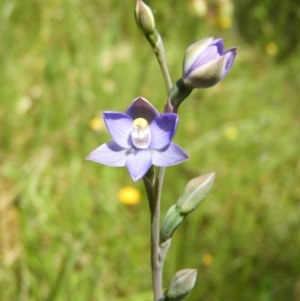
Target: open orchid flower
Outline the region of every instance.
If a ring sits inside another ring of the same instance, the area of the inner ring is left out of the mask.
[[[139,97],[133,101],[125,113],[115,112],[104,112],[103,117],[107,128],[113,140],[103,144],[89,154],[86,159],[106,165],[117,167],[126,166],[130,175],[134,181],[140,180],[147,172],[152,165],[163,167],[174,165],[188,159],[187,154],[176,144],[171,141],[176,131],[178,122],[178,115],[173,113],[168,113],[160,114],[146,99]]]

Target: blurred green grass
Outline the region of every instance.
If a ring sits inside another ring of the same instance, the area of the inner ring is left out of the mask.
[[[142,183],[133,184],[125,168],[114,169],[83,160],[89,152],[110,138],[106,131],[94,132],[89,126],[89,121],[105,110],[124,110],[134,98],[141,95],[162,110],[166,98],[162,78],[150,48],[136,28],[132,12],[133,1],[117,1],[39,0],[23,1],[3,0],[1,4],[0,77],[0,195],[1,241],[0,300],[117,300],[121,301],[151,300],[151,282],[149,260],[149,219],[148,208]],[[187,182],[193,177],[212,171],[217,171],[217,179],[207,199],[174,235],[173,244],[166,262],[164,277],[166,285],[178,269],[198,267],[198,278],[195,289],[186,300],[269,300],[300,301],[300,296],[300,221],[299,98],[300,60],[297,52],[280,64],[271,56],[252,45],[246,45],[233,27],[226,30],[217,29],[189,14],[185,1],[178,2],[170,7],[169,1],[148,1],[156,12],[157,26],[164,38],[168,62],[174,82],[180,77],[183,52],[190,43],[208,35],[225,36],[226,47],[238,44],[240,48],[237,60],[228,77],[215,87],[204,91],[194,91],[180,109],[180,124],[175,140],[189,152],[191,159],[183,165],[167,168],[162,207],[163,213],[177,200]],[[126,185],[132,185],[142,191],[143,200],[136,207],[124,207],[118,200],[118,190]],[[209,254],[212,262],[204,261]]]

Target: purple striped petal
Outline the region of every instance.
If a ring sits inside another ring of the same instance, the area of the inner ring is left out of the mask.
[[[190,71],[191,67],[202,52],[212,43],[213,39],[212,37],[204,39],[203,39],[189,46],[186,51],[184,59],[184,68],[183,72],[184,74],[188,74]]]
[[[149,147],[150,149],[154,149],[158,150],[163,148],[170,144],[171,141],[176,131],[178,122],[178,115],[173,113],[166,113],[158,116],[154,119],[150,126],[151,135],[152,135],[151,143]]]
[[[187,75],[188,75],[194,71],[196,69],[208,63],[209,63],[215,59],[220,56],[218,52],[218,48],[214,45],[206,48],[199,56],[191,67]]]
[[[151,149],[152,157],[152,164],[156,166],[163,167],[165,167],[177,164],[188,159],[188,155],[176,144],[172,142],[167,148],[162,151],[152,150]]]
[[[145,99],[141,97],[135,99],[129,107],[126,112],[133,120],[139,118],[143,118],[147,120],[149,124],[150,124],[155,117],[159,115],[159,112],[153,107],[151,103],[150,103]]]
[[[224,78],[227,74],[231,68],[235,59],[237,52],[237,48],[230,48],[224,52],[225,60],[225,69],[223,75],[222,73],[222,78]]]
[[[106,126],[113,140],[120,146],[124,148],[130,148],[132,144],[131,143],[130,135],[133,130],[133,124],[132,126],[133,121],[128,115],[124,113],[112,112],[104,112],[103,115],[104,120],[106,124]]]
[[[185,85],[189,87],[200,88],[206,88],[210,87],[214,85],[221,80],[223,73],[224,75],[225,65],[225,56],[221,56],[205,64],[196,69],[187,76],[184,80]]]
[[[130,175],[134,181],[137,181],[141,179],[147,172],[151,166],[152,164],[152,157],[150,152],[147,148],[146,150],[136,150],[128,156],[126,164],[126,166]]]
[[[128,150],[123,148],[118,145],[113,141],[103,144],[102,145],[90,153],[85,159],[89,160],[102,164],[110,166],[117,167],[125,166],[127,158],[127,154]]]
[[[222,38],[216,38],[218,39],[214,39],[211,44],[211,45],[215,45],[217,47],[217,51],[219,55],[223,55],[224,49],[224,42]]]

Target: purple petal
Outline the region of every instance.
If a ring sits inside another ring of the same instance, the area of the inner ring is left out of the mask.
[[[212,45],[203,50],[203,51],[198,57],[188,71],[186,72],[185,77],[189,76],[193,71],[212,61],[220,56],[218,52],[218,48],[216,45]]]
[[[156,117],[150,125],[151,135],[151,143],[149,147],[150,149],[154,149],[158,150],[163,148],[167,146],[171,141],[176,131],[178,122],[178,115],[173,113],[166,113],[160,115]]]
[[[152,158],[152,164],[156,166],[163,167],[165,167],[177,164],[188,159],[188,155],[176,144],[172,142],[171,143],[166,149],[165,149],[161,151],[155,150],[151,150]]]
[[[131,142],[130,135],[133,130],[133,124],[132,126],[133,121],[128,115],[124,113],[112,112],[104,112],[103,115],[104,120],[106,124],[108,130],[113,140],[120,146],[124,148],[128,148],[131,147]]]
[[[184,64],[183,62],[184,67],[183,74],[184,74],[188,73],[191,67],[204,50],[212,43],[213,39],[211,36],[210,38],[206,38],[199,41],[189,46],[186,50],[184,60]]]
[[[146,150],[136,150],[128,156],[126,164],[129,173],[133,180],[136,181],[140,180],[147,172],[151,166],[152,164],[152,157],[150,152],[147,148]]]
[[[159,112],[145,99],[141,97],[139,97],[134,100],[127,110],[126,113],[127,114],[134,120],[141,117],[147,120],[149,124],[150,124],[155,117],[159,115]]]
[[[217,48],[217,53],[218,51],[219,55],[222,55],[224,51],[224,43],[222,38],[216,38],[218,39],[214,39],[212,43],[211,44],[211,45],[215,45]]]
[[[227,74],[231,68],[235,59],[237,52],[237,48],[230,48],[224,52],[225,60],[225,69],[223,75],[222,73],[222,78],[224,78]]]
[[[85,159],[89,160],[106,165],[116,167],[125,166],[125,165],[127,158],[127,154],[128,150],[123,148],[118,145],[113,141],[103,144],[102,145],[90,153]]]
[[[221,56],[217,58],[208,63],[207,63],[191,72],[188,77],[184,78],[184,84],[187,86],[194,88],[206,88],[210,87],[214,85],[222,79],[222,75],[224,74],[225,66],[225,56]]]

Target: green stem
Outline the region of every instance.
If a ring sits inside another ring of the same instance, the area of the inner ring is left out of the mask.
[[[151,45],[152,47],[160,67],[165,83],[166,89],[168,94],[172,86],[172,83],[166,63],[164,47],[163,42],[158,32],[156,30],[155,33],[148,36],[146,34],[146,37],[148,41]]]
[[[152,276],[152,280],[154,296],[154,300],[157,301],[162,297],[162,268],[163,264],[160,259],[159,253],[160,245],[160,235],[159,237],[160,229],[160,206],[162,186],[164,176],[165,168],[159,168],[157,177],[155,182],[154,191],[154,202],[152,207],[151,216],[151,254]]]
[[[159,301],[162,297],[163,292],[162,289],[162,276],[163,262],[160,256],[160,209],[161,195],[164,176],[165,172],[165,168],[160,167],[158,170],[157,176],[152,187],[152,192],[154,193],[149,193],[149,182],[144,178],[144,183],[146,187],[149,203],[151,214],[151,256],[152,278],[152,283],[154,295],[154,301]],[[151,45],[155,54],[161,70],[164,80],[166,88],[168,94],[172,86],[172,82],[169,73],[166,63],[164,48],[162,40],[158,32],[156,30],[155,33],[148,36],[146,35],[147,40]]]

